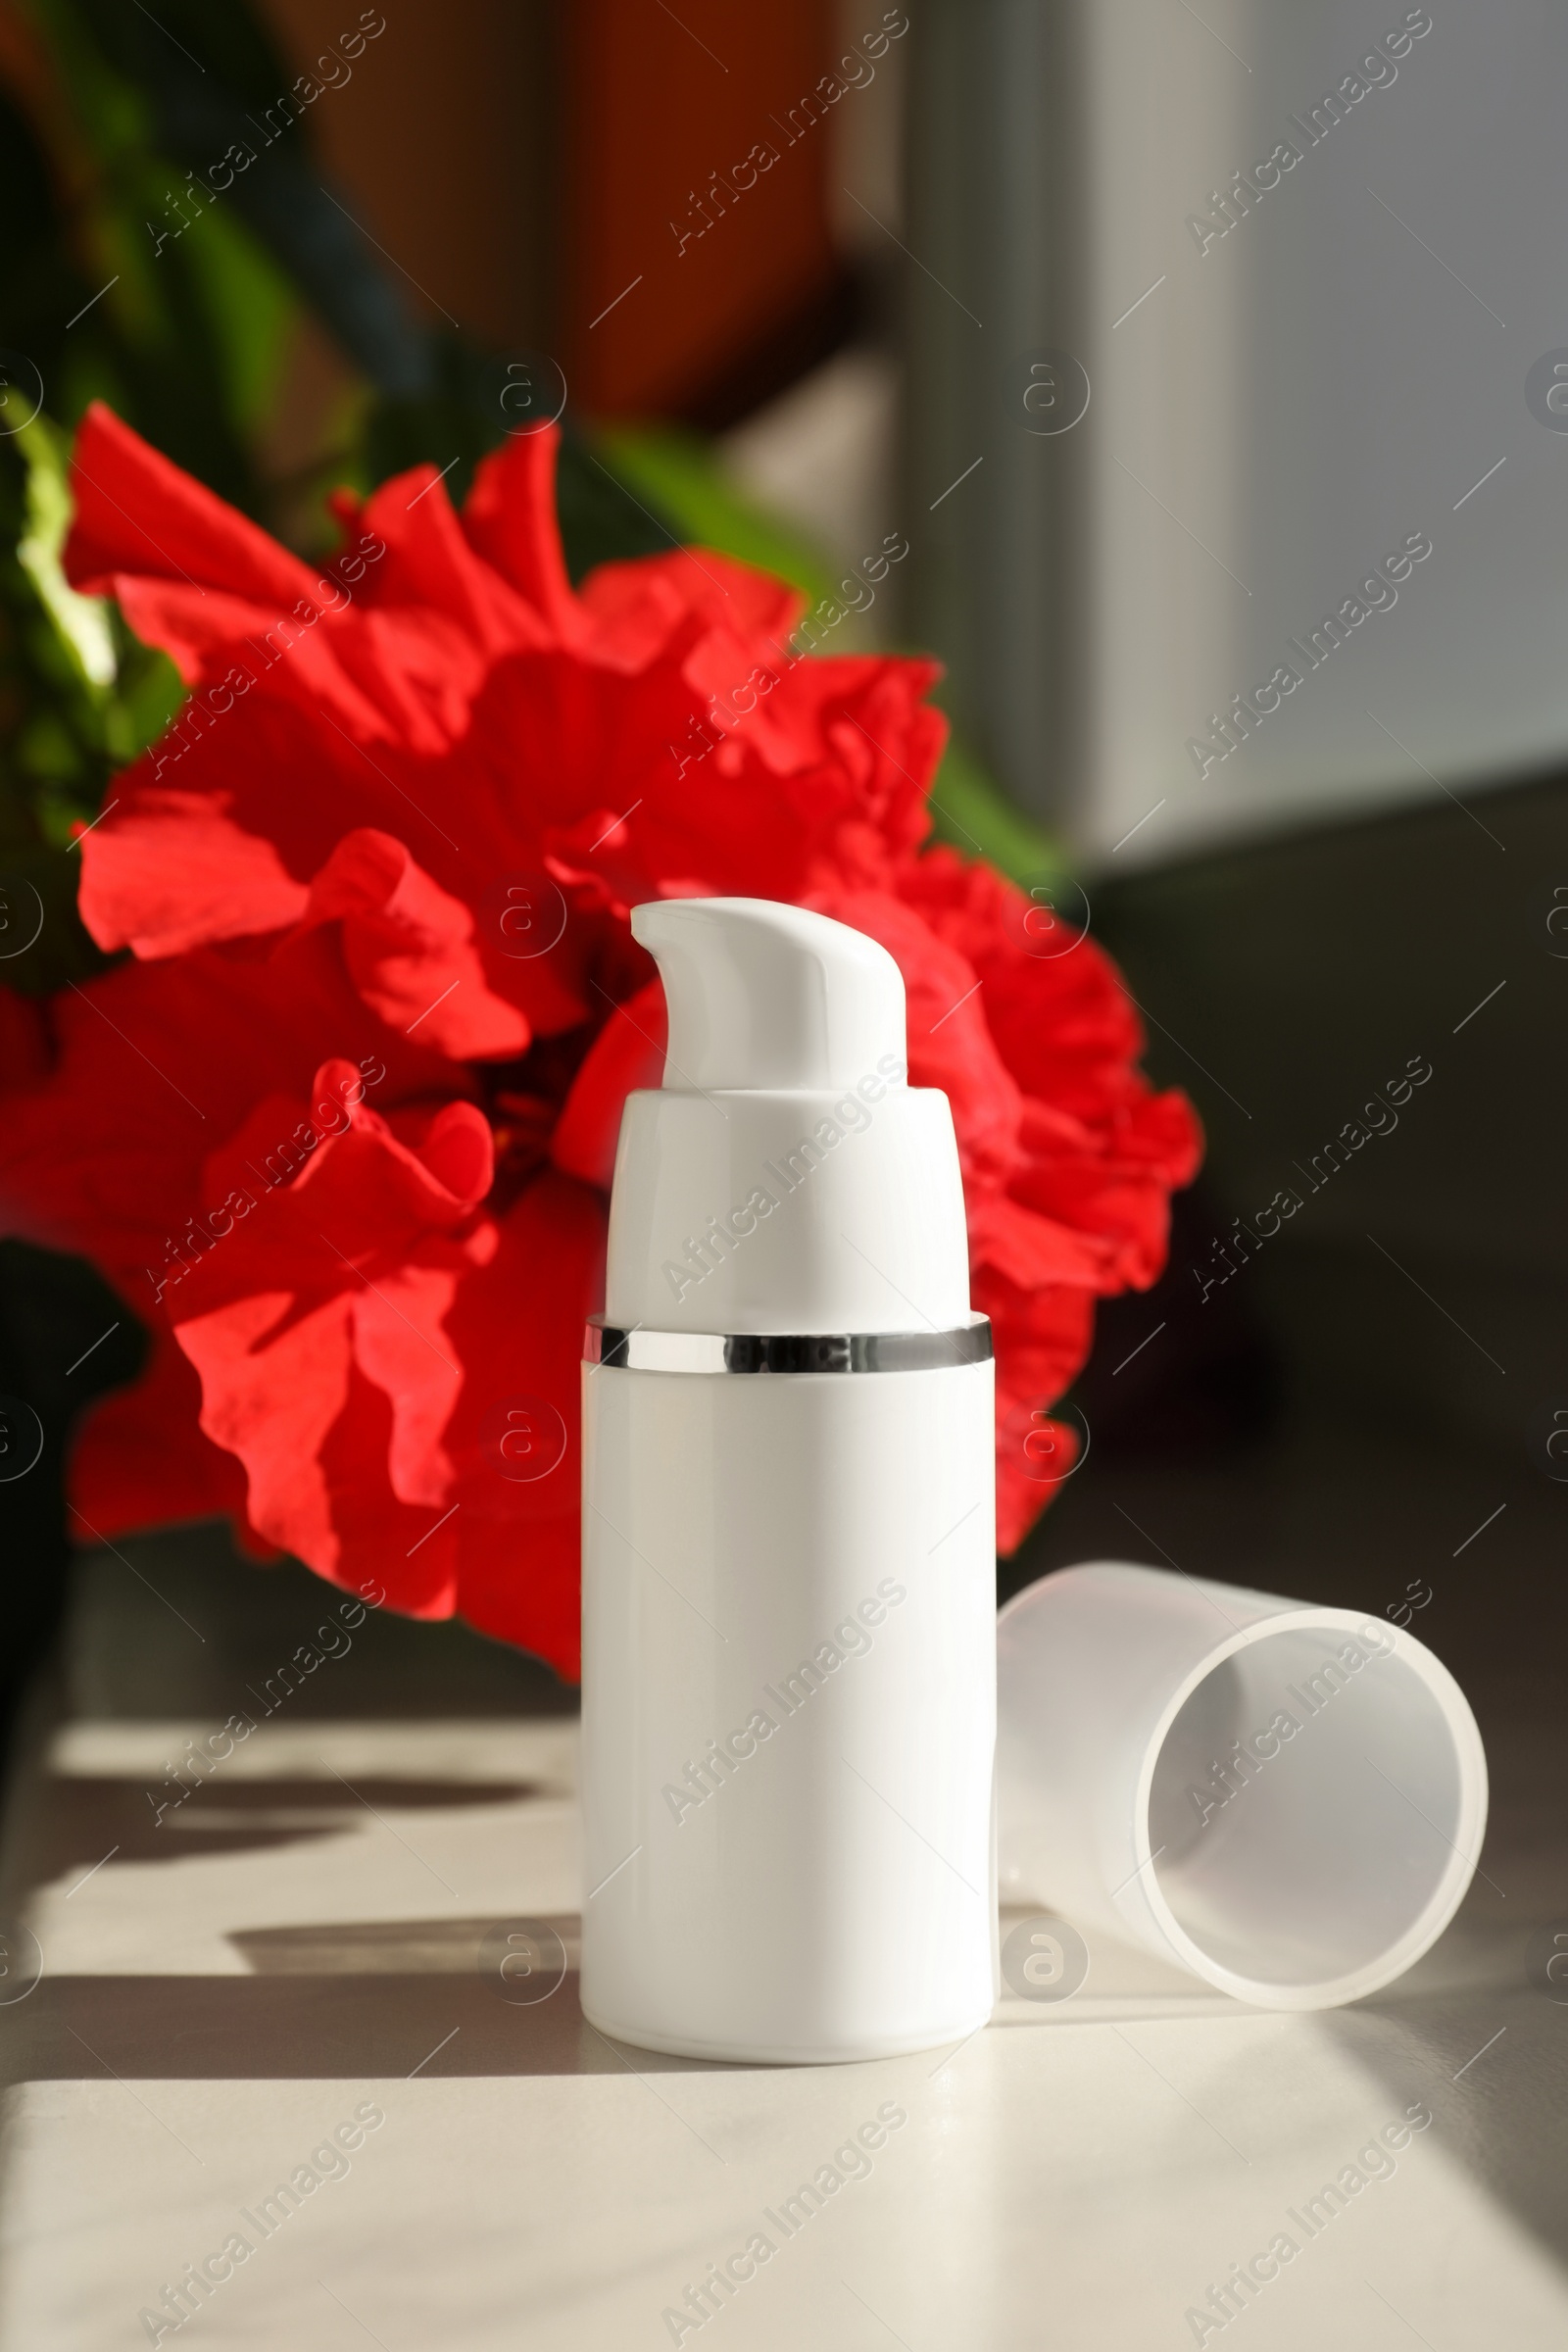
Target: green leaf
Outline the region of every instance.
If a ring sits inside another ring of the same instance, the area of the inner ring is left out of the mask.
[[[215,206],[196,222],[180,250],[213,327],[217,356],[223,375],[229,419],[237,435],[248,440],[265,425],[276,397],[299,310],[292,288],[270,255],[233,211]]]
[[[1059,883],[1069,876],[1069,862],[1061,845],[1016,808],[976,757],[956,735],[950,738],[929,800],[937,836],[966,855],[983,857],[1014,881]]]
[[[814,602],[832,593],[833,575],[829,560],[815,544],[739,491],[701,437],[675,427],[618,427],[598,435],[599,448],[622,480],[671,519],[682,543],[704,546],[786,580]]]
[[[14,436],[25,466],[24,524],[15,552],[83,684],[90,691],[102,691],[114,685],[118,665],[106,600],[79,595],[68,582],[59,562],[73,512],[66,469],[68,451],[65,436],[40,415]]]

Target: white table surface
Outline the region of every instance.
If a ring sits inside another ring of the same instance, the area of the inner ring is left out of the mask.
[[[1137,1954],[1097,1944],[1083,1990],[1056,2006],[1005,1997],[989,2028],[960,2048],[866,2065],[795,2070],[700,2065],[610,2045],[581,2020],[571,1971],[545,1999],[514,2006],[479,1970],[478,1937],[498,1919],[551,1924],[572,1955],[578,1882],[574,1722],[542,1678],[407,1627],[321,1670],[295,1714],[278,1708],[177,1814],[152,1818],[172,1761],[308,1631],[322,1594],[300,1571],[214,1570],[195,1541],[144,1540],[88,1562],[61,1675],[39,1698],[8,1818],[3,1910],[38,1936],[45,1974],[28,1997],[0,2008],[7,2083],[0,2193],[0,2340],[9,2352],[98,2352],[150,2340],[141,2312],[237,2230],[256,2246],[178,2332],[196,2343],[284,2350],[629,2352],[677,2340],[665,2310],[760,2230],[774,2252],[684,2343],[871,2352],[885,2346],[1148,2352],[1200,2340],[1188,2310],[1283,2230],[1301,2249],[1236,2318],[1201,2334],[1269,2352],[1559,2348],[1568,2339],[1562,2104],[1568,2015],[1527,1982],[1527,1928],[1567,1910],[1560,1854],[1561,1771],[1494,1831],[1476,1887],[1449,1936],[1399,1986],[1354,2009],[1306,2017],[1251,2013]],[[1434,2120],[1311,2240],[1287,2217],[1415,2104]],[[889,2101],[907,2121],[789,2239],[766,2218]],[[385,2121],[265,2239],[241,2219],[368,2102]],[[462,1714],[402,1713],[420,1675],[458,1690]]]

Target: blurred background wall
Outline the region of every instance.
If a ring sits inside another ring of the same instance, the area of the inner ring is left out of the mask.
[[[722,436],[825,368],[804,429],[813,451],[792,471],[789,451],[737,449],[735,479],[755,479],[810,525],[831,517],[868,452],[873,472],[891,471],[891,362],[878,368],[875,395],[845,353],[887,341],[889,289],[900,251],[888,233],[900,209],[900,49],[876,11],[808,0],[789,11],[760,12],[712,0],[671,12],[623,0],[586,0],[568,11],[469,0],[438,8],[423,0],[395,14],[351,97],[312,119],[320,158],[368,229],[398,260],[411,303],[432,327],[455,320],[494,351],[547,353],[563,368],[574,413],[599,423],[672,424]],[[330,340],[314,324],[300,337],[282,429],[307,439],[333,396]],[[304,72],[342,15],[318,0],[267,0],[263,12],[291,65]],[[858,60],[858,86],[833,104],[818,91],[837,55],[871,33],[883,54]]]
[[[913,617],[949,651],[957,709],[1011,789],[1102,857],[1139,824],[1127,860],[1162,859],[1190,845],[1494,784],[1553,761],[1568,730],[1559,590],[1567,418],[1546,406],[1568,334],[1557,234],[1568,179],[1557,124],[1568,75],[1568,19],[1542,0],[1456,10],[1225,0],[1200,11],[1163,0],[979,0],[965,8],[937,1],[910,38],[909,243],[924,267],[907,279],[908,498],[915,507],[983,457],[976,474],[930,518],[936,562],[910,573]],[[1063,346],[1094,387],[1082,421],[1026,409],[1033,357]],[[1315,667],[1312,633],[1352,599],[1381,600]],[[1432,557],[1380,588],[1373,567],[1418,535]],[[1267,709],[1281,663],[1301,681]]]

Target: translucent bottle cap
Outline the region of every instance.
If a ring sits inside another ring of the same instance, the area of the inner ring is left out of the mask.
[[[1430,1649],[1388,1622],[1135,1565],[1104,1561],[1058,1571],[1014,1596],[999,1617],[999,1840],[1003,1900],[1047,1903],[1083,1930],[1140,1943],[1239,1998],[1263,2008],[1313,2009],[1358,1999],[1391,1983],[1425,1953],[1454,1915],[1475,1871],[1487,1821],[1488,1775],[1480,1733],[1459,1685]]]

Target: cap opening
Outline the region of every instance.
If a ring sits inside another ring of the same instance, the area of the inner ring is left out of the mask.
[[[1199,1681],[1174,1715],[1155,1757],[1149,1788],[1152,1898],[1195,1969],[1246,1997],[1342,2000],[1374,1989],[1408,1966],[1446,1925],[1469,1881],[1484,1820],[1485,1766],[1473,1720],[1446,1670],[1425,1651],[1402,1650],[1391,1629],[1373,1623],[1352,1630],[1338,1614],[1256,1635],[1231,1650]]]

